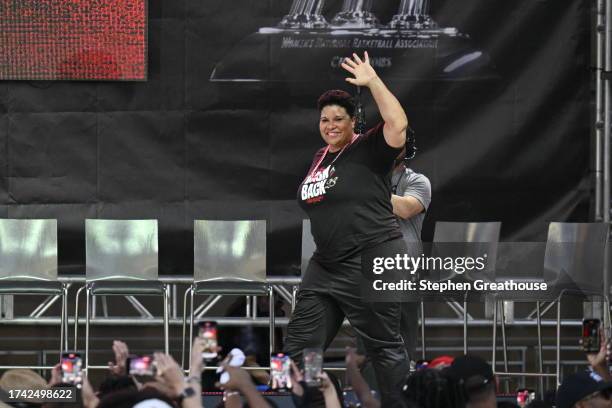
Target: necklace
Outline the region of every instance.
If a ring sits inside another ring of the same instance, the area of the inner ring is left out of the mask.
[[[328,153],[330,148],[329,144],[325,150],[323,154],[317,163],[313,168],[313,169],[307,176],[307,178],[311,176],[314,172],[316,172]],[[345,149],[349,146],[358,138],[358,134],[353,134],[351,141],[347,144],[340,150],[338,154],[332,161],[329,165],[330,166],[339,158]]]

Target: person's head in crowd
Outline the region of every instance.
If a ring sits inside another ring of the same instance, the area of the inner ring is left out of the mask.
[[[608,408],[612,407],[612,382],[606,382],[598,375],[592,372],[582,372],[568,376],[563,382],[557,391],[556,404],[556,408]]]
[[[477,356],[468,355],[455,358],[451,365],[446,370],[451,377],[455,380],[465,396],[466,408],[494,408],[497,406],[496,401],[496,387],[495,380],[491,366],[483,359]]]
[[[76,392],[76,402],[69,400],[65,401],[61,401],[47,402],[43,404],[41,408],[74,408],[82,405],[82,400],[80,397],[80,393]],[[70,388],[74,387],[74,384],[68,383],[64,383],[60,382],[49,387],[52,391],[56,389],[60,390],[64,388]]]
[[[404,401],[408,407],[431,408],[448,408],[446,407],[460,408],[464,407],[464,403],[461,392],[456,383],[446,372],[429,368],[425,368],[409,376],[403,388]]]
[[[46,380],[34,371],[27,369],[12,369],[5,372],[0,378],[0,388],[5,390],[16,389],[44,389],[48,388]]]
[[[98,389],[98,396],[101,398],[108,394],[122,390],[130,389],[135,391],[137,388],[132,377],[128,376],[123,376],[111,375],[103,380]]]
[[[174,401],[164,394],[156,390],[149,388],[145,388],[144,390],[138,391],[130,389],[126,389],[110,393],[101,399],[97,408],[174,408]]]
[[[519,405],[513,402],[507,401],[501,401],[497,403],[496,407],[499,408],[520,408]]]
[[[0,378],[0,389],[5,391],[17,389],[36,390],[43,390],[48,389],[47,381],[34,371],[27,369],[12,369],[5,372]],[[43,401],[32,400],[32,403],[21,403],[20,407],[40,407],[40,405]]]

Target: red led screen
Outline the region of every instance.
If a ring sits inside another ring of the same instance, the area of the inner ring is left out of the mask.
[[[0,80],[146,80],[146,0],[0,0]]]

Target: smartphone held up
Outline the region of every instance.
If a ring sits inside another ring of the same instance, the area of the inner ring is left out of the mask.
[[[82,368],[82,360],[80,354],[76,353],[62,353],[61,358],[61,370],[62,382],[72,384],[77,388],[82,388],[83,377]]]
[[[271,388],[275,390],[288,390],[292,388],[291,369],[291,364],[289,356],[288,356],[281,353],[271,356]]]
[[[202,358],[206,361],[210,361],[218,357],[217,351],[218,345],[217,330],[217,326],[216,322],[210,321],[206,321],[198,323],[198,337],[204,340],[204,350],[202,354]]]

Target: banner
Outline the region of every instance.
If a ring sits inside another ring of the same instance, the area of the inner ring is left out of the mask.
[[[299,274],[302,212],[296,204],[297,190],[317,149],[324,145],[318,130],[317,96],[329,88],[340,88],[354,93],[338,63],[353,52],[369,52],[377,72],[404,106],[419,149],[410,167],[430,178],[433,190],[432,203],[425,220],[424,239],[431,240],[435,221],[501,221],[503,241],[544,241],[550,221],[588,221],[592,185],[589,170],[590,100],[590,5],[586,2],[515,0],[364,1],[171,1],[149,0],[149,81],[137,83],[85,82],[0,82],[0,217],[58,218],[60,272],[84,272],[84,218],[157,218],[159,222],[160,274],[190,274],[193,270],[193,219],[264,219],[268,221],[267,263],[269,275]],[[381,119],[367,90],[362,94],[368,126],[373,126]]]

